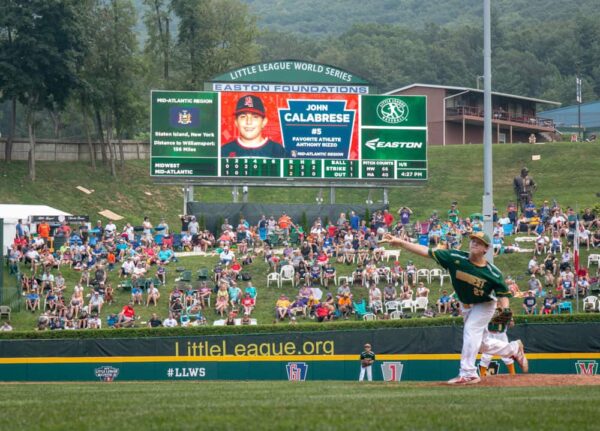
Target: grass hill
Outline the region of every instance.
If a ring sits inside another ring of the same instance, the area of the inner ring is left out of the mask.
[[[149,178],[148,161],[127,162],[116,178],[112,178],[106,169],[99,167],[95,173],[86,163],[37,162],[38,181],[31,183],[27,178],[27,166],[25,162],[0,163],[0,202],[18,204],[46,204],[74,214],[88,214],[104,221],[97,213],[104,209],[109,209],[125,217],[125,221],[140,225],[145,214],[155,221],[164,216],[172,227],[178,226],[178,216],[183,210],[183,195],[180,187],[157,185]],[[501,212],[514,197],[512,181],[523,166],[527,166],[538,185],[535,201],[556,199],[560,204],[582,208],[600,203],[596,193],[600,192],[600,161],[597,143],[548,143],[541,145],[510,144],[493,146],[494,167],[493,178],[495,203]],[[483,148],[480,144],[442,147],[434,145],[428,149],[429,169],[429,180],[421,186],[391,188],[389,192],[390,206],[393,211],[404,205],[411,207],[417,218],[428,217],[432,210],[447,211],[451,201],[457,200],[463,215],[480,211],[483,191]],[[298,203],[314,203],[317,189],[293,189],[250,187],[249,202]],[[231,188],[196,187],[195,194],[196,200],[204,202],[231,202]],[[349,203],[364,202],[369,194],[367,189],[337,189],[336,194],[337,203]],[[80,185],[95,192],[87,196],[75,188]],[[382,199],[382,193],[375,189],[372,200]],[[533,161],[531,157],[539,155],[541,159]]]
[[[93,173],[87,164],[38,162],[38,182],[32,183],[26,179],[26,163],[0,164],[0,203],[47,204],[75,214],[89,214],[93,221],[101,209],[109,209],[124,216],[126,221],[139,225],[144,215],[149,215],[153,221],[165,216],[172,227],[178,227],[178,216],[182,209],[182,193],[180,187],[155,185],[148,176],[148,162],[128,162],[115,180],[103,168]],[[599,200],[596,194],[600,191],[600,159],[594,155],[598,154],[597,143],[555,143],[540,145],[494,145],[494,199],[500,211],[513,199],[512,180],[526,164],[539,186],[535,201],[556,199],[563,206],[569,205],[581,209],[598,204]],[[482,173],[482,145],[466,145],[429,148],[429,181],[423,186],[390,188],[390,204],[393,212],[403,205],[413,208],[416,218],[426,218],[434,209],[445,213],[451,201],[456,200],[463,215],[480,211],[483,186]],[[259,258],[250,268],[254,283],[260,290],[256,316],[262,324],[273,321],[273,305],[280,291],[293,296],[296,290],[288,284],[282,291],[266,287],[267,266]],[[316,194],[315,189],[294,189],[293,193],[284,188],[250,188],[249,201],[296,203],[312,203]],[[495,262],[505,273],[517,277],[523,289],[526,267],[530,254],[512,254],[498,257]],[[198,187],[195,198],[205,202],[228,202],[231,196],[229,188],[214,188]],[[367,190],[342,189],[335,192],[338,202],[363,202],[367,196]],[[183,258],[179,265],[195,271],[201,267],[212,268],[217,261],[216,257]],[[35,322],[35,315],[23,311],[12,314],[16,329],[32,329]],[[157,311],[162,317],[166,317],[166,298],[176,276],[174,269],[170,267],[168,275],[169,282]],[[117,312],[128,299],[127,292],[118,292],[116,303],[106,308],[106,312]],[[400,257],[404,267],[408,259],[413,259],[418,267],[433,267],[433,261],[411,257],[404,253]],[[75,271],[64,270],[70,293],[79,276]],[[432,302],[439,297],[441,290],[437,280],[431,287]],[[354,268],[350,266],[337,265],[338,275],[348,275]],[[138,312],[145,321],[153,310],[138,306]],[[95,190],[90,196],[76,189],[77,184]],[[355,287],[355,297],[366,297],[366,288]],[[15,298],[15,290],[13,286],[5,296]],[[512,306],[519,310],[521,300],[515,299]],[[109,278],[116,285],[118,281],[114,271]],[[582,262],[586,261],[588,253],[582,252]],[[10,284],[14,284],[14,277],[6,277]],[[214,313],[209,313],[209,320],[215,319]],[[533,155],[540,156],[539,160],[532,161]]]

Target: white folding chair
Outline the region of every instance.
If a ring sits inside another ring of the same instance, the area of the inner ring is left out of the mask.
[[[348,282],[346,283],[351,284],[352,281],[352,277],[350,276],[338,276],[337,279],[337,285],[342,285],[343,282]]]
[[[442,282],[443,278],[442,275],[443,273],[441,269],[437,268],[434,268],[429,271],[429,281],[430,283],[434,281],[432,280],[437,277],[440,281],[440,286],[442,285],[443,281]]]
[[[440,286],[443,286],[443,282],[446,277],[450,283],[451,280],[451,277],[449,272],[447,270],[443,270],[440,279]]]
[[[583,307],[585,312],[593,312],[598,311],[598,297],[594,296],[588,296],[584,298],[583,303],[584,307]]]
[[[415,301],[413,302],[414,312],[423,311],[423,312],[427,310],[428,304],[428,298],[426,297],[417,297]]]
[[[600,266],[600,254],[590,254],[588,257],[587,267],[589,268],[592,265],[590,264],[595,264]]]
[[[267,276],[267,287],[269,287],[272,282],[275,283],[276,287],[281,287],[281,277],[280,273],[274,272],[273,273],[269,273]]]
[[[390,314],[390,319],[392,320],[396,320],[401,319],[403,315],[402,311],[398,310],[394,311]]]
[[[388,301],[386,302],[385,303],[385,310],[387,314],[394,311],[398,311],[399,306],[400,304],[396,301]]]
[[[423,268],[422,269],[418,269],[416,275],[416,281],[418,282],[420,278],[425,278],[426,282],[429,283],[430,283],[430,273],[429,269]]]
[[[284,265],[281,269],[279,275],[280,273],[280,277],[279,282],[280,288],[283,284],[283,282],[289,281],[292,283],[292,287],[294,287],[295,283],[295,270],[293,266],[294,265]]]
[[[403,311],[408,310],[410,312],[414,312],[414,302],[412,299],[409,299],[401,301],[400,310],[400,311],[405,312]]]
[[[376,315],[372,313],[367,313],[363,315],[363,320],[368,321],[372,321],[376,320]]]

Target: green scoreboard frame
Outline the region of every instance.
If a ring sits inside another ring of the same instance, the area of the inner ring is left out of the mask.
[[[231,126],[231,112],[221,112],[225,104],[228,108],[233,103],[227,93],[204,91],[168,91],[156,90],[151,92],[151,138],[150,175],[158,182],[183,182],[207,185],[269,185],[362,187],[369,186],[395,186],[417,184],[428,179],[427,145],[427,96],[347,95],[331,95],[311,94],[309,98],[293,93],[251,93],[266,100],[279,100],[279,105],[272,107],[271,127],[278,127],[277,132],[286,149],[286,156],[282,158],[232,157],[221,153],[221,148],[233,134],[225,129]],[[309,140],[322,151],[334,145],[340,153],[323,151],[315,153],[296,151],[295,141]],[[311,110],[340,111],[328,116],[314,116]],[[316,119],[324,118],[347,123],[337,125],[330,122],[310,123]],[[285,118],[306,122],[299,124],[287,124]]]

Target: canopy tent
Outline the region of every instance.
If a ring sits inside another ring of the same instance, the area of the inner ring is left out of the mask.
[[[4,245],[2,248],[2,255],[6,254],[7,248],[13,241],[16,235],[16,226],[19,219],[22,219],[24,223],[28,222],[29,217],[36,216],[50,216],[71,215],[71,214],[49,206],[43,205],[32,205],[10,204],[0,204],[0,218],[4,219],[4,228],[3,232],[4,236]],[[34,229],[32,225],[32,231]]]

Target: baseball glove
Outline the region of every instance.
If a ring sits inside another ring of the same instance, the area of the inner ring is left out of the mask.
[[[494,315],[491,320],[491,323],[503,327],[509,326],[513,318],[513,311],[509,308],[497,308]]]
[[[373,364],[373,360],[366,358],[368,359],[365,359],[361,360],[361,364],[363,368],[367,367]]]

